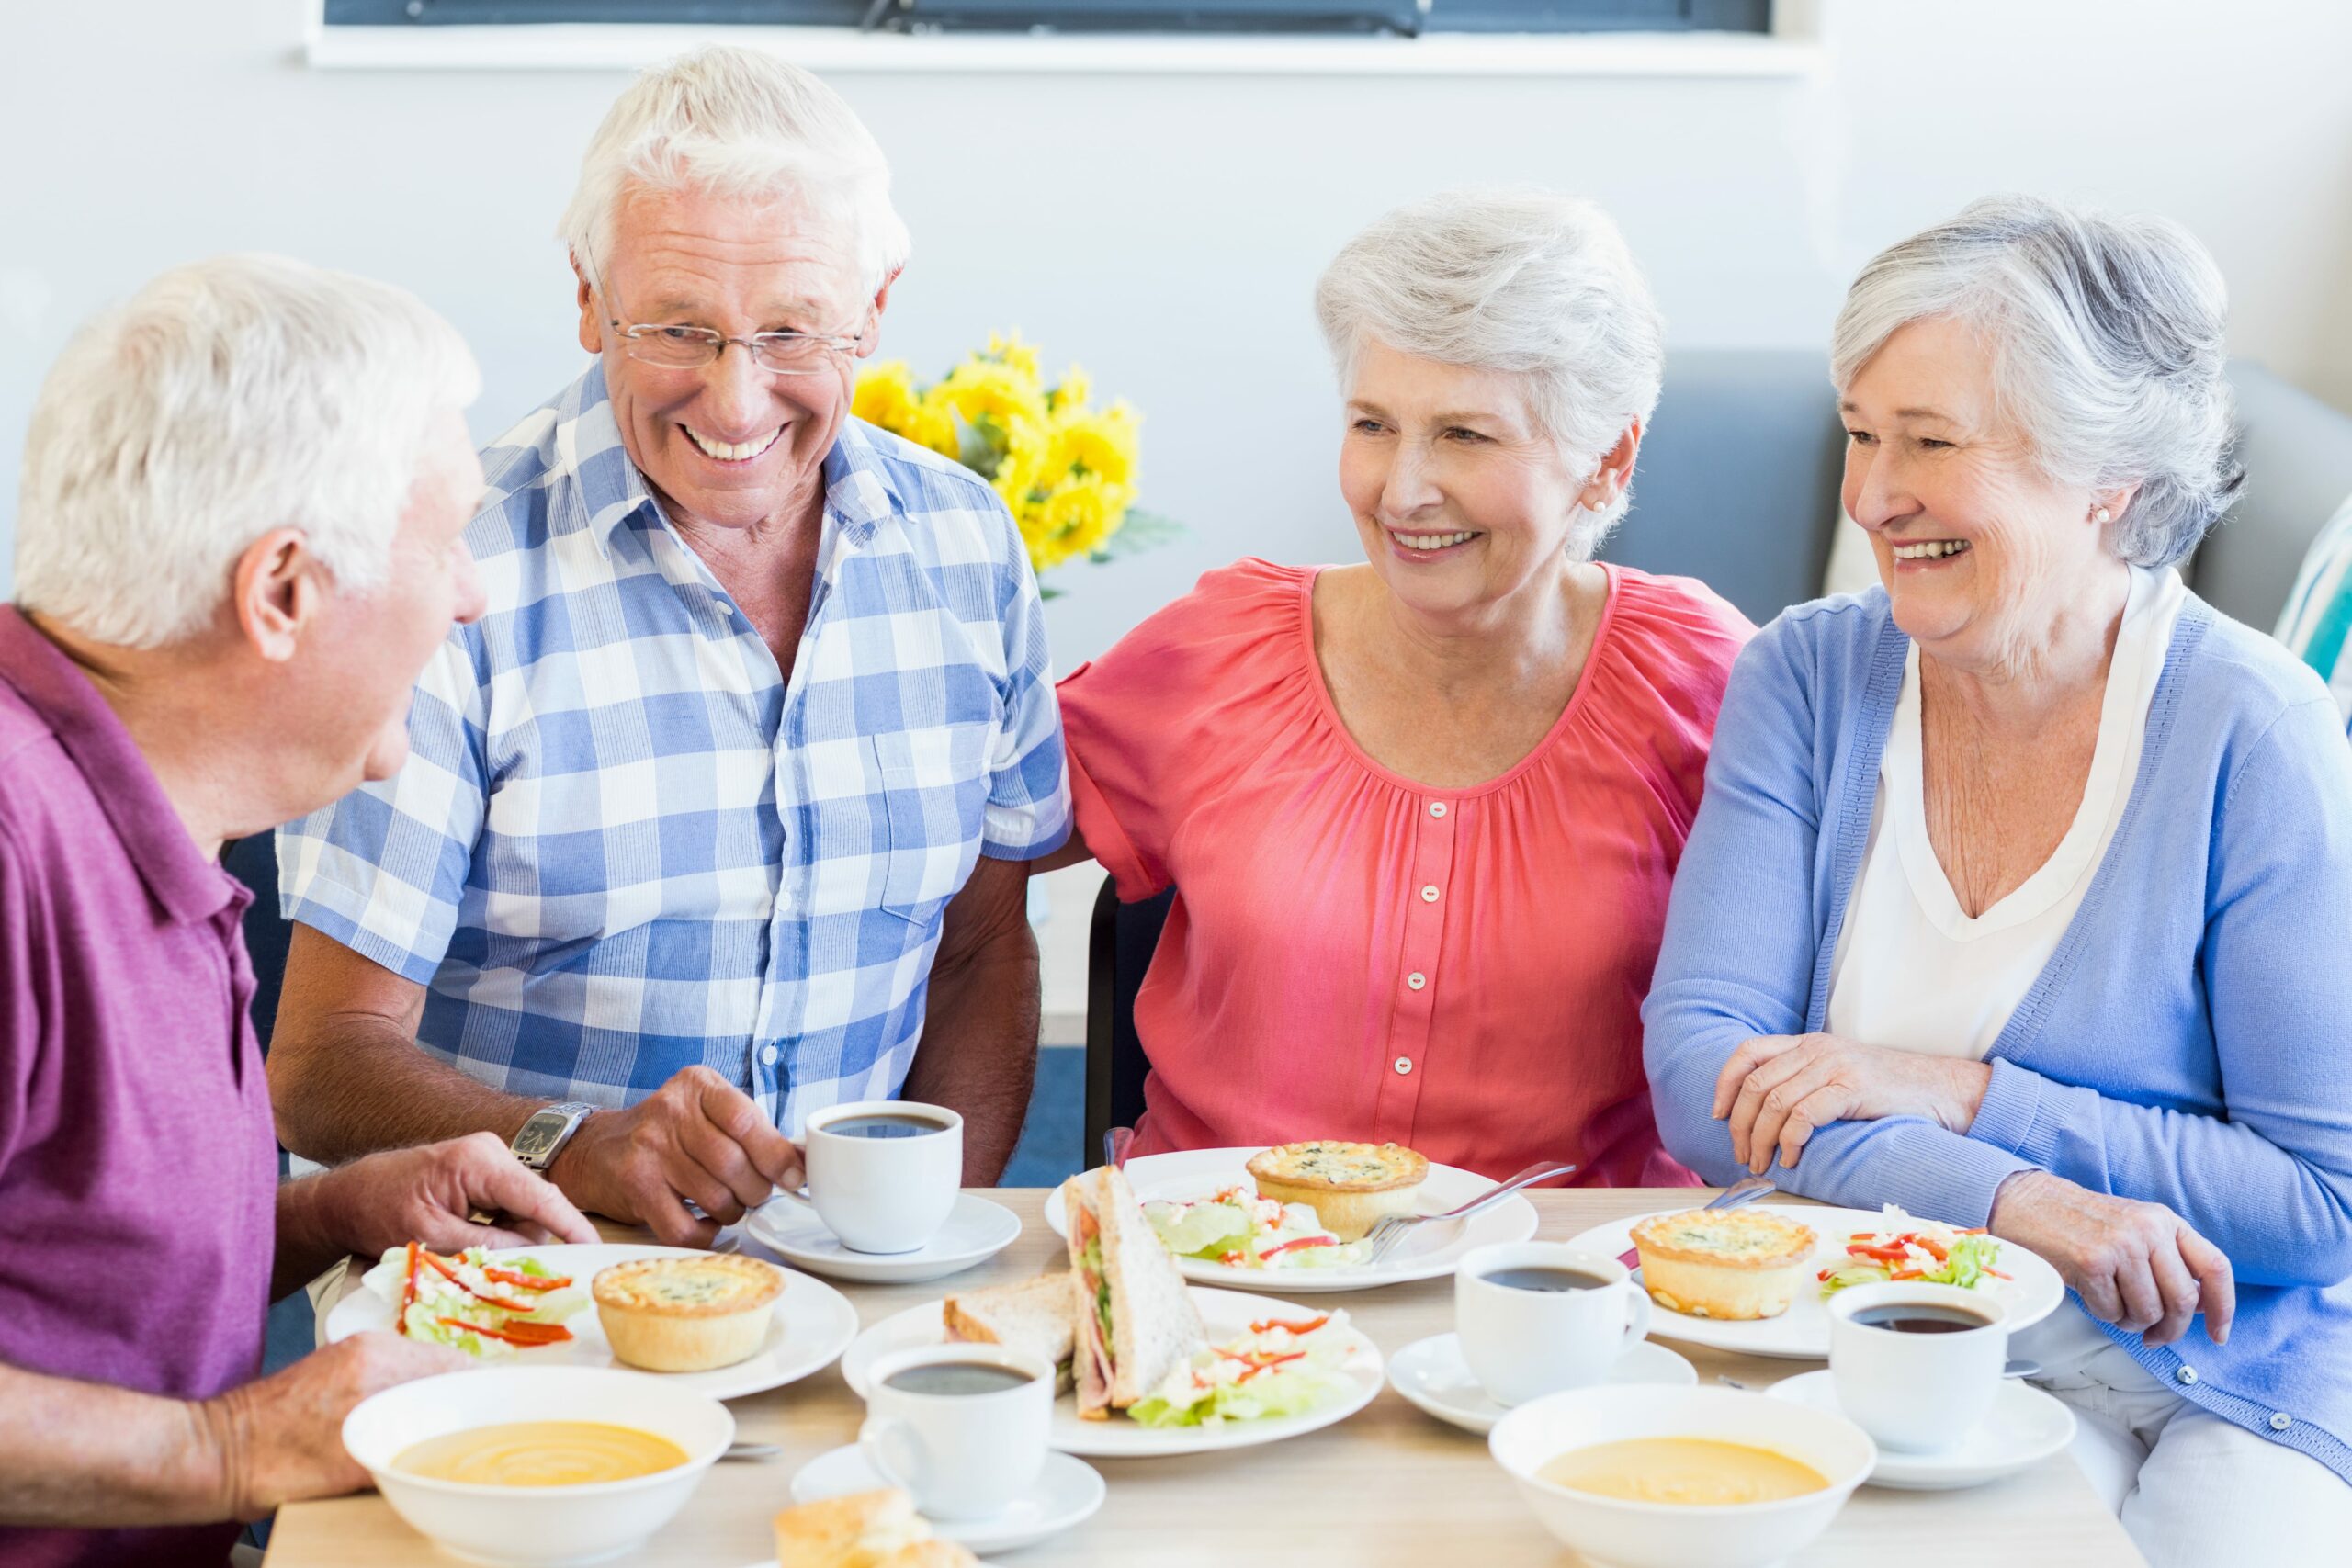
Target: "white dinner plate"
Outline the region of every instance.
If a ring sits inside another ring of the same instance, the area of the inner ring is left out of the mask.
[[[1867,1484],[1901,1490],[1954,1490],[1984,1484],[2030,1468],[2067,1450],[2077,1429],[2074,1412],[2062,1401],[2020,1381],[2008,1380],[1984,1418],[1954,1448],[1936,1453],[1901,1453],[1883,1448]],[[1766,1391],[1774,1397],[1842,1415],[1832,1372],[1823,1370],[1781,1380]]]
[[[1736,1352],[1774,1358],[1826,1359],[1829,1352],[1829,1319],[1814,1274],[1829,1264],[1845,1260],[1849,1235],[1883,1229],[1884,1217],[1881,1211],[1754,1204],[1814,1230],[1817,1249],[1789,1310],[1774,1318],[1727,1322],[1684,1314],[1657,1304],[1649,1331],[1655,1337]],[[1978,1291],[2002,1303],[2012,1334],[2043,1319],[2063,1303],[2066,1288],[2054,1268],[2017,1243],[2002,1240],[1996,1267],[2014,1277],[2008,1280],[1988,1280]],[[1638,1215],[1592,1228],[1572,1238],[1569,1245],[1615,1257],[1632,1247],[1631,1230],[1649,1215]]]
[[[1434,1417],[1473,1433],[1487,1434],[1510,1409],[1491,1398],[1469,1369],[1455,1334],[1446,1333],[1413,1343],[1390,1359],[1387,1381],[1406,1399]],[[1686,1359],[1664,1347],[1643,1339],[1629,1347],[1611,1370],[1607,1383],[1692,1386],[1698,1382],[1697,1371]]]
[[[573,1365],[636,1371],[725,1401],[778,1387],[817,1372],[838,1358],[857,1334],[858,1315],[846,1298],[821,1280],[792,1269],[781,1269],[786,1280],[764,1345],[749,1359],[708,1371],[660,1373],[629,1367],[614,1357],[593,1302],[565,1321],[574,1337],[570,1342],[518,1349],[514,1357],[483,1365]],[[530,1257],[585,1289],[596,1272],[612,1265],[649,1258],[702,1256],[693,1250],[655,1245],[554,1245],[490,1252],[491,1259],[508,1266]],[[323,1337],[328,1343],[369,1330],[390,1330],[395,1326],[392,1303],[356,1282],[354,1290],[328,1312]]]
[[[1080,1460],[1057,1451],[1048,1451],[1037,1480],[996,1514],[976,1518],[931,1520],[934,1532],[975,1551],[1017,1551],[1081,1524],[1102,1507],[1108,1487],[1099,1472]],[[870,1466],[858,1445],[850,1444],[822,1453],[803,1466],[790,1483],[794,1502],[802,1504],[893,1485]]]
[[[1384,1362],[1376,1345],[1351,1324],[1341,1330],[1349,1348],[1341,1367],[1354,1385],[1321,1405],[1295,1416],[1184,1427],[1156,1428],[1141,1426],[1114,1412],[1107,1420],[1083,1420],[1078,1416],[1074,1393],[1065,1393],[1057,1399],[1048,1437],[1050,1446],[1063,1452],[1102,1458],[1157,1457],[1252,1447],[1305,1434],[1341,1421],[1372,1401],[1383,1384]],[[866,1397],[869,1368],[884,1354],[947,1341],[940,1301],[887,1317],[859,1334],[842,1358],[842,1375],[861,1399]],[[1193,1286],[1189,1291],[1213,1341],[1246,1334],[1250,1323],[1277,1316],[1313,1317],[1313,1308],[1263,1296]]]
[[[1181,1272],[1193,1282],[1241,1290],[1309,1293],[1362,1290],[1451,1275],[1462,1257],[1479,1246],[1523,1241],[1535,1235],[1539,1216],[1523,1193],[1517,1193],[1466,1221],[1418,1226],[1377,1265],[1301,1269],[1245,1269],[1187,1257],[1175,1259]],[[1133,1158],[1122,1169],[1139,1200],[1192,1201],[1236,1185],[1255,1190],[1245,1166],[1261,1148],[1241,1147],[1173,1153]],[[1495,1187],[1495,1181],[1471,1171],[1432,1163],[1418,1195],[1419,1212],[1431,1215],[1454,1209]],[[1067,1237],[1067,1218],[1058,1188],[1046,1198],[1043,1217],[1056,1234]]]
[[[1023,1224],[1012,1211],[984,1198],[961,1193],[940,1232],[922,1247],[902,1254],[868,1254],[848,1249],[810,1209],[787,1198],[775,1198],[748,1216],[743,1224],[744,1233],[799,1268],[831,1278],[864,1283],[916,1283],[944,1277],[983,1263],[1019,1238]]]

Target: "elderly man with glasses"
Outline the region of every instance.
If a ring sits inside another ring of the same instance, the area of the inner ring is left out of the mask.
[[[487,1128],[584,1207],[700,1246],[800,1173],[791,1136],[815,1109],[903,1095],[963,1112],[967,1180],[992,1180],[1016,1143],[1034,1067],[1038,998],[1023,864],[1063,841],[1070,811],[1038,594],[1010,514],[975,475],[850,418],[854,362],[869,353],[908,245],[878,147],[842,101],[808,74],[748,50],[710,49],[649,73],[627,90],[594,139],[562,229],[578,278],[581,342],[596,363],[483,454],[492,499],[469,530],[491,602],[480,624],[458,629],[419,683],[408,769],[280,834],[281,887],[295,935],[270,1066],[288,1147],[322,1161]]]

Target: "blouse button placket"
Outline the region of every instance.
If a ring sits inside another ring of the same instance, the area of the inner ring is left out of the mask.
[[[1445,894],[1454,854],[1458,811],[1446,800],[1429,800],[1414,818],[1410,866],[1403,867],[1402,945],[1395,973],[1398,976],[1391,1010],[1390,1066],[1374,1101],[1374,1134],[1381,1140],[1409,1144],[1413,1135],[1438,998],[1443,985],[1444,928],[1451,903]]]

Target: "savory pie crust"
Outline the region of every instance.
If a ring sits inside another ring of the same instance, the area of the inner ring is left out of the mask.
[[[1754,1209],[1725,1212],[1696,1210],[1650,1217],[1634,1227],[1632,1236],[1639,1256],[1644,1285],[1658,1306],[1688,1315],[1721,1320],[1753,1320],[1778,1316],[1789,1308],[1815,1255],[1818,1238],[1809,1227],[1775,1213]]]
[[[695,1257],[644,1259],[615,1265],[598,1272],[591,1285],[599,1317],[616,1359],[629,1365],[655,1371],[706,1371],[746,1360],[763,1346],[784,1280],[780,1271],[761,1260],[734,1255],[710,1254]]]
[[[1393,1143],[1376,1145],[1329,1140],[1312,1140],[1271,1147],[1252,1156],[1246,1167],[1261,1196],[1283,1203],[1303,1203],[1313,1209],[1321,1224],[1345,1243],[1359,1240],[1385,1217],[1416,1213],[1419,1188],[1428,1176],[1429,1161],[1416,1151]]]

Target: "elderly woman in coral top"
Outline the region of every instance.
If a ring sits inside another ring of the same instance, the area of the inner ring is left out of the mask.
[[[1444,195],[1387,216],[1348,244],[1322,278],[1316,301],[1345,398],[1339,477],[1366,560],[1317,569],[1248,559],[1215,572],[1060,685],[1079,833],[1046,866],[1095,857],[1128,901],[1179,889],[1135,1012],[1151,1069],[1134,1153],[1331,1137],[1409,1144],[1433,1160],[1498,1175],[1546,1156],[1577,1161],[1580,1182],[1677,1185],[1692,1178],[1662,1151],[1642,1069],[1639,1011],[1662,932],[1669,884],[1697,806],[1716,708],[1748,623],[1701,585],[1593,562],[1594,550],[1626,506],[1635,455],[1660,386],[1660,321],[1611,220],[1585,202],[1531,193]]]

